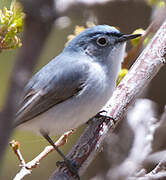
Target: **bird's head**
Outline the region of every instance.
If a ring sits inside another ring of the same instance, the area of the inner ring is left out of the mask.
[[[78,35],[72,40],[68,44],[65,50],[68,50],[77,52],[84,53],[94,58],[96,57],[99,59],[106,57],[110,56],[110,52],[113,56],[114,50],[117,54],[121,50],[127,40],[133,39],[141,35],[139,34],[134,34],[126,35],[121,33],[115,28],[111,26],[105,25],[97,25],[86,29]]]

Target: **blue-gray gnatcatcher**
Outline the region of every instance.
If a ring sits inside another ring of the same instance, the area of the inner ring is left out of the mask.
[[[112,94],[115,87],[117,76],[120,69],[122,60],[124,56],[126,41],[140,36],[139,34],[135,35],[127,35],[121,34],[116,28],[106,25],[99,25],[87,29],[82,32],[73,39],[68,44],[60,54],[46,65],[30,79],[25,88],[19,111],[17,112],[15,126],[19,126],[25,129],[39,133],[45,136],[48,135],[61,134],[66,131],[79,126],[84,123],[97,114],[106,103]]]

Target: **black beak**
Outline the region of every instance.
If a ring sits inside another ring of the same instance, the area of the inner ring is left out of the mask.
[[[125,35],[120,36],[117,41],[118,42],[124,42],[128,40],[136,38],[142,35],[140,34],[131,34],[127,35],[123,34]]]

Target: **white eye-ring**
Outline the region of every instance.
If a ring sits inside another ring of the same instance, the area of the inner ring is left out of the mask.
[[[98,37],[96,41],[96,42],[99,46],[103,46],[103,47],[107,45],[108,43],[108,41],[105,37],[101,36],[103,37]]]

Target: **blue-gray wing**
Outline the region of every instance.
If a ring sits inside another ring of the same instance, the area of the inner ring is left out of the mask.
[[[58,56],[58,57],[54,59],[40,70],[39,72],[34,75],[25,88],[22,100],[21,99],[20,108],[16,115],[16,120],[14,125],[15,127],[29,120],[46,111],[55,105],[61,103],[77,94],[83,89],[85,84],[88,77],[89,65],[87,63],[71,60],[68,56],[68,60],[65,60]]]

